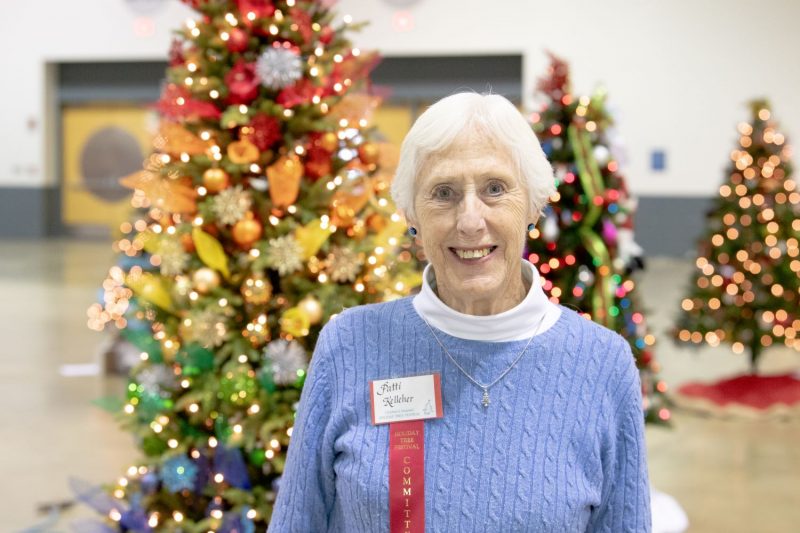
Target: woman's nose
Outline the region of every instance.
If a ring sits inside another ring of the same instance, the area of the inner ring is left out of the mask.
[[[485,229],[485,220],[484,205],[476,195],[468,192],[460,203],[457,215],[457,230],[462,233],[467,234],[472,234],[479,233]]]

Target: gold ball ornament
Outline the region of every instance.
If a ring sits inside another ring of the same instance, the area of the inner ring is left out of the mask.
[[[300,181],[304,172],[304,165],[296,155],[292,154],[290,155],[281,157],[274,163],[267,168],[267,175],[269,183],[269,194],[274,206],[278,208],[287,207],[293,204],[296,200],[298,196],[300,187]]]
[[[261,236],[263,231],[263,227],[261,223],[255,219],[252,212],[248,212],[245,218],[237,222],[232,229],[232,235],[235,242],[241,247],[246,249],[251,247]]]
[[[192,279],[195,290],[200,293],[205,294],[217,288],[220,283],[220,275],[214,270],[207,267],[203,267],[194,272]]]
[[[254,274],[246,278],[243,283],[240,290],[246,302],[253,305],[264,305],[269,301],[272,295],[272,285],[267,279],[260,275]]]
[[[380,152],[379,148],[376,144],[369,142],[365,142],[359,146],[358,151],[360,160],[368,165],[375,164],[379,161]]]
[[[260,156],[260,152],[257,146],[248,140],[240,140],[231,143],[228,145],[227,152],[228,157],[233,163],[242,165],[256,163]]]
[[[230,186],[230,178],[227,172],[220,168],[208,168],[203,175],[203,184],[209,193],[214,194],[218,193]]]
[[[248,339],[253,347],[258,348],[267,343],[271,338],[271,336],[267,322],[267,314],[262,314],[250,321],[242,332],[243,336]]]
[[[174,360],[175,356],[181,347],[179,339],[175,337],[170,337],[162,340],[161,345],[162,353],[164,358],[167,362],[171,362]]]
[[[321,322],[323,315],[323,309],[319,300],[312,295],[308,295],[298,303],[298,307],[307,315],[311,324],[317,324]]]
[[[317,143],[319,147],[328,152],[331,152],[335,151],[339,144],[339,141],[337,135],[331,132],[327,132],[320,137]]]

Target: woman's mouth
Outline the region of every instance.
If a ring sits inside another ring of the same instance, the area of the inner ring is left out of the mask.
[[[449,250],[455,254],[459,258],[466,261],[476,261],[488,256],[497,249],[497,246],[490,246],[483,248],[449,248]]]

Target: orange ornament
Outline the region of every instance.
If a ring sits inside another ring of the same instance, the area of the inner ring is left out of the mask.
[[[384,217],[376,213],[374,213],[367,218],[367,224],[374,232],[378,233],[386,227],[387,223],[387,219]]]
[[[195,249],[195,245],[190,233],[185,233],[180,236],[180,241],[183,248],[185,252],[190,253],[194,253]]]
[[[358,149],[359,157],[364,163],[369,165],[377,163],[379,159],[380,153],[379,147],[375,144],[370,142],[366,142],[361,144]]]
[[[331,132],[327,132],[320,137],[317,143],[319,147],[331,153],[338,147],[339,143],[337,135]]]
[[[219,231],[216,225],[217,224],[207,224],[201,227],[201,229],[205,232],[215,237],[219,237]]]
[[[240,140],[231,143],[228,145],[227,152],[228,157],[234,164],[250,164],[259,160],[260,152],[256,145],[247,140]]]
[[[227,172],[220,168],[210,168],[203,173],[203,184],[210,194],[215,194],[227,188],[230,184],[230,178]]]
[[[232,235],[235,242],[241,247],[246,249],[251,247],[261,236],[263,231],[263,227],[261,223],[255,219],[252,212],[248,212],[245,218],[237,222],[232,229]]]
[[[267,168],[267,175],[269,182],[269,194],[274,206],[279,208],[291,206],[296,200],[298,196],[300,187],[300,183],[304,170],[303,164],[297,156],[293,154],[288,156],[282,156],[274,163]]]
[[[352,225],[356,216],[366,204],[369,200],[372,194],[372,189],[368,179],[364,178],[346,188],[340,188],[334,195],[331,204],[331,222],[338,227],[347,227]]]

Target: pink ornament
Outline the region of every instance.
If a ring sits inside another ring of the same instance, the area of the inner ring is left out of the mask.
[[[617,243],[617,228],[615,224],[609,220],[604,220],[602,224],[601,236],[606,243],[610,245],[613,245]]]

